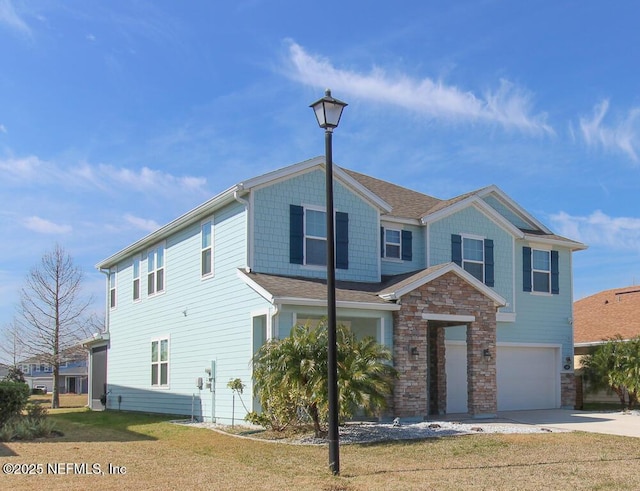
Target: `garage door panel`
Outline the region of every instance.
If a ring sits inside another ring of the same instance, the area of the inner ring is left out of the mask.
[[[557,349],[545,347],[524,347],[498,346],[497,357],[498,410],[539,409],[545,409],[558,407],[558,392]]]

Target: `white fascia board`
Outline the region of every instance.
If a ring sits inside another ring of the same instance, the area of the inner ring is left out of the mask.
[[[237,270],[236,272],[239,279],[245,283],[252,289],[266,300],[273,305],[276,305],[275,298],[271,293],[261,286],[240,270]]]
[[[382,215],[381,218],[381,222],[393,223],[402,225],[423,226],[423,223],[419,219],[415,219],[399,217],[394,216],[390,215]]]
[[[385,304],[360,302],[348,301],[336,301],[336,306],[340,308],[361,309],[383,311],[399,311],[401,306],[393,303]],[[291,297],[277,297],[275,300],[277,304],[282,305],[309,306],[326,307],[327,303],[326,300]]]
[[[482,198],[491,194],[495,194],[499,200],[524,220],[531,223],[542,231],[548,234],[552,234],[552,231],[536,218],[528,212],[505,193],[496,185],[492,185],[480,190],[477,194]]]
[[[325,157],[315,157],[315,158],[274,171],[243,182],[240,185],[242,189],[246,191],[255,190],[270,186],[279,182],[285,181],[297,175],[300,175],[312,171],[316,168],[325,168]],[[334,163],[333,170],[334,179],[336,179],[359,195],[372,206],[385,213],[389,213],[393,208],[383,200],[350,176],[343,170],[339,166]]]
[[[473,195],[433,214],[423,216],[421,222],[424,224],[432,223],[438,221],[462,210],[470,206],[473,206],[500,227],[516,238],[524,238],[524,233],[500,214],[477,195]]]
[[[165,239],[173,233],[187,225],[200,220],[222,206],[235,201],[235,193],[241,189],[236,185],[217,195],[200,205],[125,248],[95,265],[96,269],[107,269],[113,266],[122,260],[134,254],[142,251],[153,244],[161,241]]]
[[[449,272],[456,274],[465,281],[491,299],[497,307],[503,307],[507,305],[506,300],[492,289],[488,287],[454,263],[449,263],[443,267],[438,269],[432,273],[417,280],[390,294],[379,295],[386,300],[395,300],[399,299],[404,295],[427,283],[428,283]]]
[[[525,234],[524,239],[528,241],[533,245],[538,244],[550,246],[558,246],[568,248],[572,251],[577,251],[589,249],[587,245],[574,241],[564,240],[552,238],[549,238],[542,236],[530,234]]]

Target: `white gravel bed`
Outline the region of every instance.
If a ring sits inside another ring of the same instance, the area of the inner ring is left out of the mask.
[[[514,434],[519,433],[547,433],[564,431],[557,429],[553,429],[532,425],[519,424],[506,421],[476,422],[471,423],[440,421],[425,421],[427,422],[394,424],[390,423],[349,423],[339,427],[340,444],[349,444],[422,439],[488,433]],[[276,440],[269,440],[227,432],[224,425],[208,423],[184,421],[174,421],[174,423],[207,428],[230,435],[262,441],[304,445],[322,445],[327,444],[327,440],[323,438],[316,438],[312,435],[307,435],[295,438]]]

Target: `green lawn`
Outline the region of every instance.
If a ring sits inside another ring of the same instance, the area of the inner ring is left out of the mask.
[[[0,464],[43,464],[42,475],[0,475],[0,489],[115,489],[157,489],[326,490],[495,489],[634,489],[640,489],[640,443],[638,439],[584,433],[516,434],[506,435],[482,434],[415,441],[341,446],[341,477],[331,476],[328,470],[328,451],[326,446],[299,446],[242,439],[205,429],[174,425],[166,422],[166,417],[114,412],[93,412],[77,408],[52,411],[50,417],[56,421],[64,436],[37,442],[15,442],[0,444]],[[77,470],[92,470],[97,463],[102,475],[78,475],[68,464],[86,464]],[[53,464],[53,469],[68,473],[53,475],[46,464]]]

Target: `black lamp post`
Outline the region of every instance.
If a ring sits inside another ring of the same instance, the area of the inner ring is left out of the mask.
[[[347,104],[332,97],[331,92],[328,88],[324,97],[311,105],[315,113],[319,126],[325,130],[326,178],[327,276],[328,344],[328,384],[329,426],[328,430],[329,446],[329,467],[334,475],[338,475],[340,471],[339,451],[338,412],[338,397],[336,315],[335,262],[334,204],[333,199],[332,131],[338,126],[343,109]]]

